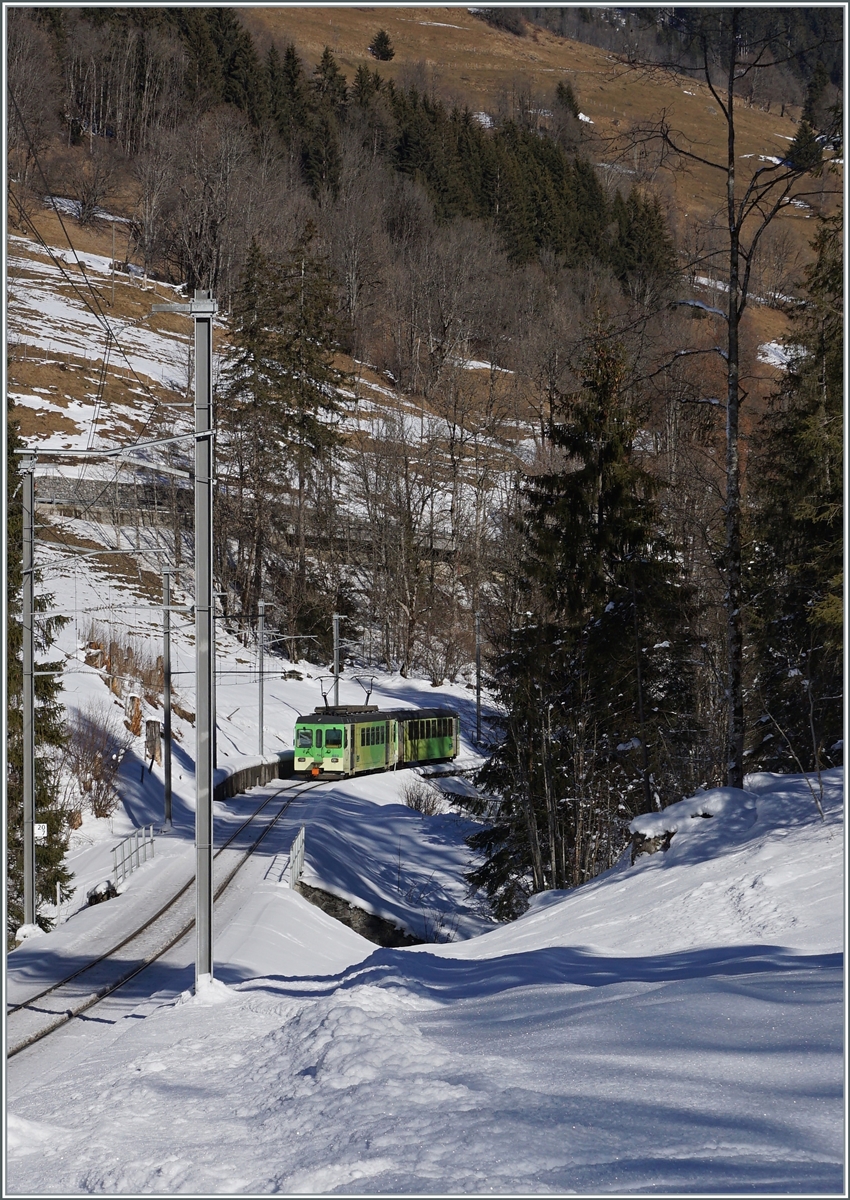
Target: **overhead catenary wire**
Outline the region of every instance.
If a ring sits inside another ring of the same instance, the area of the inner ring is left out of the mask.
[[[66,280],[104,329],[107,340],[107,351],[112,341],[115,345],[133,377],[152,401],[152,409],[131,446],[141,441],[160,408],[162,403],[136,371],[104,311],[96,290],[91,282],[69,234],[58,205],[49,186],[39,157],[11,87],[7,81],[7,89],[46,192],[76,262],[92,298],[93,304],[68,274],[63,263],[46,242],[14,194],[10,193],[22,218],[27,224]],[[118,477],[119,467],[95,499],[86,508],[93,508],[109,487]],[[89,432],[89,445],[92,437],[92,427]],[[104,380],[106,369],[104,365],[103,372]]]
[[[134,440],[127,445],[127,449],[139,443],[150,426],[162,404],[135,370],[108,322],[105,329],[106,339],[105,359],[109,357],[109,348],[113,342],[125,361],[133,376],[152,401],[154,407]],[[46,242],[13,193],[12,198],[22,217],[27,223],[41,245],[54,262],[66,280],[84,303],[99,321],[100,316],[92,307],[85,295],[67,273],[64,262],[57,257],[53,249]],[[101,380],[98,386],[94,417],[89,419],[90,425],[87,437],[87,442],[90,447],[93,435],[92,422],[99,419],[100,404],[105,386],[106,368],[104,364],[101,368]],[[99,501],[116,481],[122,469],[117,466],[96,496],[82,507],[84,512],[96,507]],[[78,483],[77,495],[86,469],[85,464]],[[76,252],[66,230],[70,246],[76,257]]]
[[[49,245],[15,195],[11,193],[12,199],[19,214],[31,231],[42,248],[49,256],[68,284],[102,327],[107,338],[113,342],[124,360],[129,371],[156,408],[160,407],[162,402],[151,390],[148,384],[138,374],[99,303],[96,309],[74,279],[68,274],[64,260],[58,257],[54,248]],[[79,258],[59,212],[53,204],[58,216],[70,248],[89,289],[97,301],[97,294]],[[148,318],[145,316],[136,320],[140,321]],[[43,180],[43,173],[38,163]],[[55,199],[50,195],[51,202]]]

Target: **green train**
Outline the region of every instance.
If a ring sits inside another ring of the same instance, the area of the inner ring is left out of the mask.
[[[294,772],[316,777],[321,775],[345,777],[362,773],[451,760],[457,756],[460,730],[458,713],[445,708],[378,710],[378,706],[329,706],[297,718],[294,739]]]

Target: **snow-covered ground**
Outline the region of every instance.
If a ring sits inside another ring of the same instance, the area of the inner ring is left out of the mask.
[[[523,1194],[842,1193],[843,772],[824,776],[824,822],[802,777],[753,776],[742,793],[722,788],[634,822],[647,837],[673,830],[669,850],[628,861],[577,891],[542,895],[522,920],[497,928],[464,894],[465,823],[446,800],[440,815],[425,818],[400,802],[409,771],[332,784],[301,799],[216,908],[215,980],[193,995],[193,941],[176,948],[119,996],[9,1062],[7,1069],[7,1194]],[[192,871],[192,730],[181,726],[174,831],[157,838],[157,857],[130,878],[119,899],[85,910],[9,955],[10,989],[44,978],[99,945]],[[333,891],[433,942],[408,949],[378,949],[289,889],[289,846],[299,823],[306,825],[307,883]],[[255,750],[256,682],[247,670],[252,651],[222,634],[219,688],[220,762],[240,763]],[[106,822],[86,821],[73,863],[89,882],[106,872],[110,847],[127,826],[160,818],[161,776],[157,768],[139,781],[138,758],[124,765],[125,808],[110,839]],[[316,666],[280,663],[304,677],[269,681],[266,694],[267,750],[286,747],[295,715],[320,699]],[[372,699],[382,704],[444,701],[460,707],[466,731],[473,727],[469,692],[462,683],[434,689],[423,681],[378,676]],[[69,706],[106,690],[96,671],[80,665],[66,682]],[[216,822],[223,831],[280,784],[217,805]],[[354,679],[346,678],[340,699],[363,697]],[[176,659],[185,666],[191,650],[184,630]]]
[[[823,777],[824,822],[802,777],[753,776],[744,791],[711,791],[634,823],[639,834],[672,833],[669,850],[620,864],[580,890],[540,895],[522,920],[498,927],[465,888],[469,823],[444,795],[439,814],[426,817],[403,803],[411,770],[327,784],[297,801],[216,907],[215,979],[195,996],[192,937],[138,977],[129,989],[7,1062],[5,1195],[108,1194],[662,1194],[843,1193],[843,771]],[[127,752],[120,775],[121,809],[109,820],[86,816],[68,852],[78,890],[52,933],[29,939],[7,958],[7,994],[11,1001],[107,945],[191,876],[194,865],[194,726],[175,714],[173,828],[163,831],[163,769],[144,767],[141,738]],[[123,710],[84,651],[92,625],[154,659],[161,650],[161,613],[129,559],[123,577],[40,541],[41,588],[69,618],[57,647],[67,662],[62,698],[70,714],[98,708],[122,724]],[[259,703],[256,644],[243,644],[218,623],[218,764],[224,771],[257,759]],[[366,648],[350,647],[339,700],[363,703],[362,677],[379,706],[449,704],[462,716],[461,766],[474,767],[474,695],[468,677],[440,685],[378,673],[353,662]],[[267,655],[263,739],[267,756],[290,748],[295,717],[320,703],[328,666]],[[379,949],[289,888],[289,849],[300,824],[306,829],[305,883],[336,894],[426,941],[410,949]],[[110,874],[112,848],[137,826],[156,826],[156,856],[128,878],[115,900],[88,908],[85,893]],[[194,713],[192,627],[188,613],[172,614],[175,700]],[[217,841],[282,784],[273,783],[215,806]],[[70,294],[60,312],[76,354],[99,338]],[[34,305],[52,265],[21,266],[20,305]],[[137,370],[155,380],[159,351],[147,337],[138,343]],[[115,531],[74,521],[74,534],[113,546]],[[146,570],[157,572],[156,529],[145,529]],[[176,579],[173,605],[190,603],[191,574]],[[184,361],[175,341],[164,361],[177,376]],[[470,787],[457,777],[438,781],[442,789]],[[143,715],[163,715],[149,698]]]

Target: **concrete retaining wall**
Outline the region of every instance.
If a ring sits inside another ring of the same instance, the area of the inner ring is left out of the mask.
[[[290,777],[293,772],[293,750],[278,752],[276,755],[250,762],[234,768],[224,766],[215,770],[213,796],[215,800],[223,800],[240,794],[252,787],[265,784],[275,779]]]

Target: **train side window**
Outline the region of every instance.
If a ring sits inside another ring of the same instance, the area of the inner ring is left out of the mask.
[[[317,729],[315,735],[315,744],[317,748],[322,748],[323,744],[323,734],[322,730]]]
[[[361,732],[360,741],[361,746],[365,746],[366,742],[366,732],[365,728],[361,728]]]

